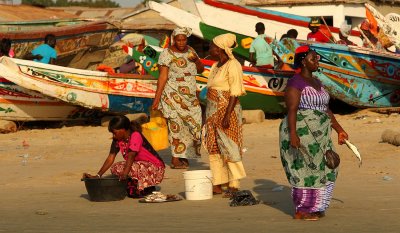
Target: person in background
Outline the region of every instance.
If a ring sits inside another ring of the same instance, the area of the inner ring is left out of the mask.
[[[250,52],[249,57],[249,59],[253,66],[272,68],[274,67],[274,61],[273,52],[271,47],[267,42],[265,38],[266,38],[265,31],[265,26],[262,22],[258,22],[255,26],[255,30],[258,34],[258,35],[253,41],[251,44],[249,52]]]
[[[298,33],[299,32],[295,29],[290,29],[290,31],[289,29],[285,35],[284,33],[280,39],[281,42],[282,40],[287,38],[292,39],[297,39]]]
[[[242,146],[243,142],[242,123],[242,109],[238,97],[246,94],[243,83],[243,72],[241,66],[232,53],[232,49],[237,47],[236,36],[230,33],[217,36],[213,39],[210,45],[210,54],[219,59],[212,66],[208,78],[207,88],[206,121],[203,130],[203,142],[209,155],[210,166],[213,176],[214,194],[221,194],[225,188],[226,190],[224,197],[231,197],[233,192],[237,191],[240,187],[240,180],[246,176],[242,161]]]
[[[0,45],[0,56],[14,57],[14,53],[11,48],[11,40],[7,38],[3,38],[2,40],[1,38]]]
[[[40,45],[31,51],[31,53],[27,54],[24,58],[24,59],[31,60],[47,64],[55,64],[55,60],[57,57],[57,52],[55,49],[56,42],[56,38],[55,35],[51,34],[47,34],[44,39],[44,44]]]
[[[118,70],[119,70],[119,73],[132,74],[138,74],[137,70],[139,67],[136,63],[134,59],[130,56],[127,56],[125,59],[125,60],[124,64],[121,65]]]
[[[350,34],[351,30],[351,25],[348,25],[346,22],[346,21],[341,24],[339,32],[339,41],[337,41],[337,44],[349,45],[354,46],[358,46],[347,38]]]
[[[196,93],[196,74],[203,73],[204,67],[193,48],[187,45],[187,39],[191,34],[191,28],[176,28],[171,35],[172,45],[160,54],[158,62],[160,72],[154,101],[151,109],[159,109],[168,122],[169,138],[172,153],[171,168],[176,169],[187,169],[189,166],[188,158],[195,158],[200,156],[200,148],[201,144],[200,140],[202,120],[202,114],[199,100]]]
[[[155,191],[155,185],[160,184],[164,176],[165,166],[163,161],[151,145],[141,133],[141,125],[135,121],[130,122],[130,120],[125,116],[116,116],[110,120],[108,130],[112,133],[113,137],[110,149],[109,155],[96,175],[92,175],[87,173],[83,173],[83,178],[101,178],[109,168],[112,174],[119,177],[121,181],[130,178],[133,180],[128,182],[128,196],[133,197],[140,197]],[[114,163],[116,156],[120,151],[125,161],[123,161]]]
[[[295,209],[294,219],[312,220],[314,221],[325,216],[325,211],[329,206],[338,172],[338,168],[332,169],[327,167],[324,154],[329,150],[334,150],[331,134],[332,127],[338,134],[338,142],[341,146],[348,139],[348,135],[337,121],[335,117],[328,107],[330,96],[321,83],[313,73],[318,70],[319,64],[318,62],[319,58],[316,52],[312,50],[307,46],[301,46],[296,49],[294,63],[295,68],[299,68],[301,71],[288,81],[285,93],[285,99],[287,110],[288,111],[279,128],[279,143],[281,159],[282,164],[289,183],[292,185],[292,196]]]
[[[295,29],[292,29],[288,30],[286,34],[287,34],[287,37],[293,39],[297,39],[298,33],[299,32]]]
[[[309,23],[309,28],[311,32],[307,35],[307,40],[310,41],[320,42],[325,43],[329,43],[333,42],[333,38],[332,40],[331,35],[328,35],[328,33],[324,33],[320,28],[321,24],[320,19],[317,17],[312,17]]]
[[[371,26],[368,19],[366,19],[361,23],[360,28],[362,31],[363,47],[368,48],[370,48],[382,51],[386,51],[385,49],[379,41],[377,37],[375,37],[371,31]]]

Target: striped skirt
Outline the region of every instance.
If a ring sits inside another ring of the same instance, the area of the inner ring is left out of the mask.
[[[316,212],[325,211],[329,207],[330,201],[332,197],[334,185],[334,182],[327,182],[326,186],[323,188],[309,189],[311,188],[300,188],[292,187],[292,196],[296,211],[297,212],[311,213]]]

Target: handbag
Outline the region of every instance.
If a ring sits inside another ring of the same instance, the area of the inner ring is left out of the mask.
[[[330,149],[326,151],[324,155],[325,156],[326,166],[331,169],[335,169],[339,166],[340,162],[340,158],[338,154],[334,151]]]

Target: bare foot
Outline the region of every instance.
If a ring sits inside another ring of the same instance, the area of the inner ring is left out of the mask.
[[[172,157],[171,162],[170,168],[171,167],[173,169],[187,169],[188,167],[188,162],[186,165],[181,159],[181,158],[176,157]]]

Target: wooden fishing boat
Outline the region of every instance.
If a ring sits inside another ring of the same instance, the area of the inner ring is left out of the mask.
[[[149,2],[149,7],[154,10],[160,13],[161,16],[173,22],[181,27],[188,27],[192,29],[193,34],[200,38],[210,41],[216,36],[225,33],[231,33],[235,34],[238,43],[238,47],[233,50],[235,54],[239,55],[243,58],[248,60],[249,56],[249,49],[252,41],[254,37],[250,35],[240,34],[240,33],[223,28],[215,27],[203,22],[200,17],[187,12],[181,9],[171,6],[171,5],[153,2]],[[288,49],[296,45],[296,43],[288,44],[289,40],[287,41],[279,41],[271,39],[271,44],[273,49],[280,57],[285,63],[293,63],[294,53]]]
[[[283,97],[287,82],[288,79],[294,75],[294,71],[286,71],[242,66],[243,72],[244,85],[247,93],[245,96],[240,97],[240,99],[243,109],[248,110],[255,109],[259,109],[269,113],[282,113],[285,109]],[[159,73],[157,66],[157,52],[148,47],[144,48],[143,53],[134,48],[130,47],[124,47],[124,50],[136,61],[141,64],[146,71],[154,77],[158,77]],[[210,68],[214,61],[201,59],[205,67],[205,71],[200,75],[196,76],[197,83],[200,90],[206,86]]]
[[[288,80],[294,75],[294,71],[286,71],[252,67],[242,66],[243,74],[243,80],[246,91],[246,95],[239,98],[243,109],[250,110],[260,109],[268,113],[281,113],[285,112],[284,93]],[[205,71],[203,72],[203,76],[197,76],[197,82],[200,84],[207,84],[207,79],[211,66],[215,62],[210,60],[202,60],[202,62],[205,66]]]
[[[23,60],[4,57],[0,59],[0,72],[4,78],[22,87],[39,92],[45,95],[62,100],[68,103],[81,106],[92,109],[100,109],[103,111],[125,113],[148,112],[155,94],[157,80],[149,75],[145,76],[140,75],[114,74],[111,75],[106,72],[81,70]]]
[[[87,20],[76,18],[73,18],[69,19],[47,19],[43,20],[23,21],[6,21],[0,22],[0,32],[5,32],[3,33],[21,31],[44,30],[55,27],[59,27],[71,25],[76,25],[81,23],[88,22]]]
[[[333,44],[311,43],[304,41],[304,43],[309,43],[310,47],[316,51],[321,57],[319,70],[315,73],[322,82],[328,89],[330,94],[334,97],[343,101],[353,106],[365,108],[368,107],[396,107],[400,106],[400,56],[392,53],[375,51],[370,49],[357,47],[349,47],[342,45]]]
[[[267,28],[266,33],[270,37],[278,39],[290,29],[296,29],[298,32],[298,39],[306,39],[309,32],[308,25],[311,18],[281,12],[253,7],[243,6],[236,5],[213,0],[194,0],[201,19],[205,23],[212,26],[245,35],[255,37],[257,35],[253,27],[259,22],[263,22]],[[362,44],[359,31],[352,30],[349,39],[360,45]],[[329,29],[336,38],[338,38],[339,28],[329,26]],[[326,28],[326,25],[321,25],[321,28]]]
[[[332,96],[353,106],[360,107],[394,107],[398,106],[400,97],[400,92],[398,84],[396,80],[399,76],[399,56],[391,53],[380,52],[358,47],[349,47],[341,45],[316,43],[304,41],[300,41],[290,44],[275,40],[271,44],[275,52],[286,62],[293,61],[295,48],[300,44],[307,43],[321,55],[320,67],[320,72],[315,72],[328,89]],[[239,46],[233,51],[244,58],[248,58],[248,48],[251,41],[251,37],[224,29],[211,26],[203,22],[198,18],[199,21],[189,22],[185,21],[181,21],[179,26],[184,26],[195,27],[198,37],[210,40],[216,36],[228,32],[236,34],[237,39]],[[178,8],[173,9],[167,5],[158,5],[154,9],[162,12],[161,15],[171,21],[177,23]],[[179,12],[182,16],[189,13]],[[189,16],[195,19],[197,16]],[[151,4],[155,6],[156,2]],[[199,22],[198,26],[194,25]]]
[[[367,3],[365,3],[365,5],[367,9],[367,18],[370,13],[375,21],[376,21],[379,28],[387,37],[394,46],[398,49],[400,49],[400,29],[396,27],[397,26],[391,22],[393,21],[389,20],[373,7]]]
[[[71,25],[60,27],[50,27],[45,30],[40,30],[8,32],[0,32],[0,38],[10,38],[12,41],[12,49],[14,50],[16,58],[22,58],[40,44],[44,43],[44,39],[47,34],[54,34],[57,38],[56,48],[58,56],[56,64],[68,66],[69,62],[77,53],[90,49],[97,49],[106,48],[112,44],[118,32],[118,28],[115,24],[105,21],[95,21],[75,25]]]
[[[27,89],[17,85],[4,78],[0,78],[0,119],[4,120],[19,121],[38,121],[42,120],[47,121],[84,120],[83,119],[93,118],[99,116],[99,112],[63,102],[59,100],[45,96],[43,94],[33,91]]]

